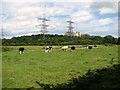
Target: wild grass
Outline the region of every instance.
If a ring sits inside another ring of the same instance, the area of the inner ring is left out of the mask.
[[[35,82],[37,81],[41,83],[52,84],[56,85],[55,84],[59,83],[59,84],[68,82],[72,77],[77,77],[80,76],[85,75],[85,74],[89,69],[94,70],[94,69],[98,69],[112,65],[111,64],[111,61],[113,57],[113,62],[112,64],[114,64],[118,63],[118,47],[116,46],[99,46],[98,48],[94,48],[91,50],[89,50],[80,46],[78,46],[76,50],[72,52],[69,51],[71,50],[65,51],[61,51],[59,46],[56,48],[52,50],[54,51],[47,53],[45,53],[44,48],[39,46],[25,46],[25,53],[20,55],[18,52],[18,48],[21,46],[10,47],[9,45],[9,48],[13,48],[13,50],[11,51],[3,52],[2,55],[2,74],[3,74],[2,78],[2,82],[3,88],[27,88],[31,87],[40,88],[40,86]]]

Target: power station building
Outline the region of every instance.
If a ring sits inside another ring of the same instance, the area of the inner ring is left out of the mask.
[[[82,33],[80,32],[66,32],[65,35],[68,36],[72,36],[81,37]]]

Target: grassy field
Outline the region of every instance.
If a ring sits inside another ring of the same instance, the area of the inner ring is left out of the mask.
[[[87,48],[81,46],[77,46],[77,48],[75,51],[71,52],[69,50],[67,51],[60,51],[60,47],[54,46],[54,48],[52,52],[46,53],[43,51],[45,50],[44,47],[37,46],[25,46],[25,53],[20,55],[18,52],[18,47],[20,46],[10,46],[8,47],[13,49],[11,51],[3,52],[2,53],[2,87],[5,88],[30,88],[28,87],[40,88],[40,86],[35,82],[37,81],[43,83],[49,84],[63,83],[67,82],[73,77],[76,77],[84,75],[88,70],[89,69],[93,70],[96,69],[106,67],[111,65],[111,61],[113,58],[113,64],[116,64],[118,60],[118,47],[116,46],[98,46],[98,48],[93,48],[92,50],[88,50]],[[72,76],[71,75],[71,74],[75,74]]]

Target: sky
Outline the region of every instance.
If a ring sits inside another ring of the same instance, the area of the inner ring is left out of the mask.
[[[73,25],[74,29],[72,30],[75,32],[80,32],[83,34],[88,34],[98,36],[102,36],[111,35],[115,37],[118,37],[118,3],[117,1],[113,2],[105,2],[105,0],[100,2],[96,2],[95,0],[91,0],[84,2],[78,2],[74,0],[69,1],[57,2],[53,0],[54,1],[49,2],[46,0],[43,2],[40,0],[36,2],[28,1],[30,2],[25,2],[21,0],[21,2],[17,2],[13,1],[14,2],[8,2],[7,0],[5,1],[0,2],[0,14],[1,20],[0,24],[3,29],[4,34],[4,38],[9,38],[21,36],[26,35],[41,34],[40,29],[42,28],[37,26],[38,25],[42,23],[42,22],[38,20],[38,18],[42,18],[45,13],[46,18],[50,20],[50,21],[46,23],[50,26],[46,29],[49,31],[47,34],[54,34],[65,35],[63,34],[69,30],[67,29],[68,23],[66,22],[71,16],[72,21],[74,22]]]

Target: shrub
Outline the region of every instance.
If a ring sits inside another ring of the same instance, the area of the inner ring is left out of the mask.
[[[12,49],[13,48],[6,47],[2,47],[2,52],[11,51]]]
[[[113,46],[115,44],[106,43],[105,46]]]

